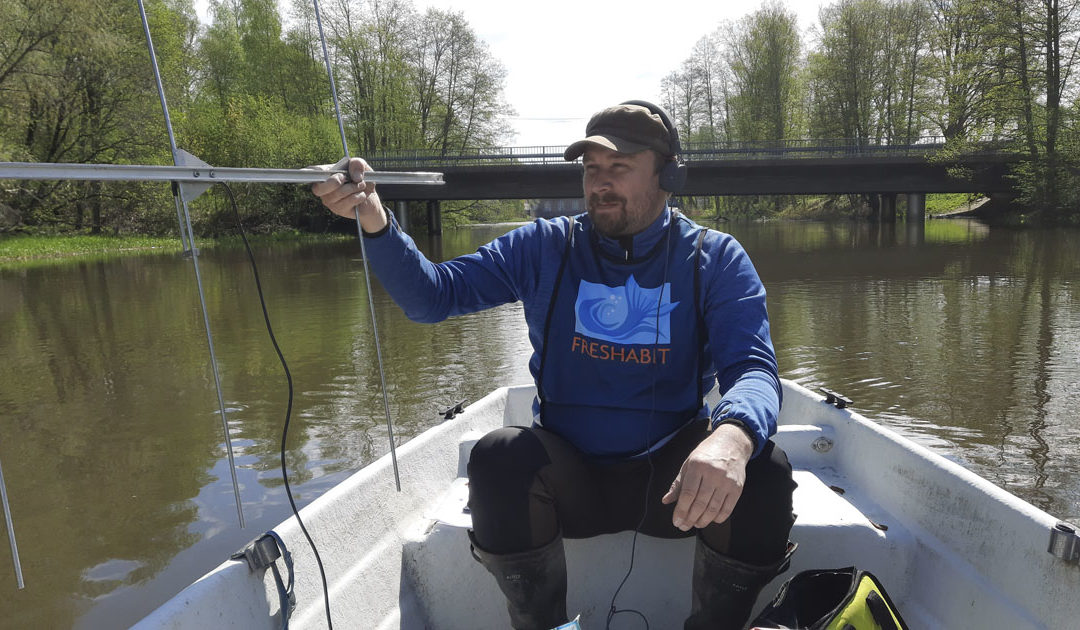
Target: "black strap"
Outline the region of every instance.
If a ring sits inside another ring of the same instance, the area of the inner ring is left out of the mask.
[[[281,537],[271,529],[244,549],[231,555],[231,559],[246,561],[252,573],[263,569],[270,568],[274,576],[280,603],[282,630],[288,630],[290,617],[296,605],[296,600],[294,590],[294,565],[292,557]],[[286,586],[276,563],[278,558],[284,559],[288,574],[288,582]]]
[[[540,404],[540,417],[542,423],[544,415],[545,399],[543,387],[546,359],[549,345],[548,340],[553,313],[556,305],[558,293],[574,240],[574,233],[576,221],[572,215],[569,219],[566,244],[555,279],[545,321],[542,340],[542,349],[537,379],[537,394]]]
[[[704,227],[700,230],[695,247],[694,278],[693,282],[694,292],[694,305],[697,322],[698,367],[697,372],[697,392],[696,403],[698,409],[703,404],[704,396],[702,378],[706,363],[705,348],[705,342],[708,333],[700,304],[701,300],[700,275],[701,263],[701,252],[704,239],[708,230]]]
[[[889,607],[882,598],[877,591],[871,591],[866,597],[866,604],[876,624],[883,630],[900,630],[895,622]]]

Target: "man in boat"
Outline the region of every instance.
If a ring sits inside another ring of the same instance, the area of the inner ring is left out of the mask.
[[[566,571],[562,540],[630,530],[665,539],[697,535],[689,629],[742,628],[761,589],[786,567],[792,550],[787,538],[793,523],[791,468],[783,451],[772,442],[781,393],[762,284],[745,251],[730,235],[700,227],[668,205],[685,180],[677,131],[661,108],[637,100],[602,110],[589,120],[585,137],[564,151],[567,162],[582,156],[587,213],[573,218],[541,219],[506,234],[472,253],[437,265],[426,259],[383,207],[373,184],[362,181],[367,165],[360,158],[349,161],[350,181],[338,174],[312,188],[330,210],[349,219],[358,211],[370,264],[393,299],[415,321],[428,322],[522,300],[533,351],[529,366],[537,386],[533,427],[506,427],[487,434],[473,449],[469,465],[472,550],[504,592],[514,629],[549,629],[566,621]],[[710,410],[703,397],[717,382],[723,398]]]

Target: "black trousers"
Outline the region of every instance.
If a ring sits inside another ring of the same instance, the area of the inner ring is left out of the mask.
[[[675,505],[661,502],[689,453],[708,435],[708,421],[703,418],[687,426],[649,458],[612,462],[591,458],[554,433],[541,428],[505,427],[488,433],[473,447],[468,468],[470,484],[469,502],[477,544],[494,554],[513,553],[541,547],[561,533],[566,538],[582,538],[634,529],[651,536],[677,539],[695,534],[694,528],[684,533],[671,523]],[[698,532],[710,547],[746,563],[762,565],[776,561],[784,554],[794,519],[791,500],[795,486],[786,454],[770,440],[760,454],[748,463],[745,485],[731,517],[723,523],[713,523]]]

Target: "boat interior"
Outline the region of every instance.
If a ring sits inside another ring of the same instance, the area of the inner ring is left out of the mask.
[[[946,459],[787,380],[776,442],[788,453],[798,485],[793,502],[797,518],[791,537],[799,545],[789,568],[762,592],[754,614],[774,597],[782,583],[799,571],[853,566],[876,575],[911,628],[1068,628],[1080,615],[1080,569],[1046,552],[1055,519]],[[533,387],[502,388],[397,449],[403,490],[396,493],[388,456],[352,476],[301,511],[305,521],[326,560],[334,622],[364,628],[463,630],[509,628],[505,602],[491,577],[469,552],[466,465],[473,444],[486,432],[501,425],[530,424]],[[666,540],[624,533],[566,542],[569,613],[580,616],[581,628],[645,628],[678,629],[689,612],[694,539]],[[274,625],[245,625],[243,614],[269,621],[279,615],[277,591],[270,576],[249,576],[243,563],[226,563],[176,598],[220,598],[234,589],[249,606],[233,627],[280,627]],[[325,627],[324,610],[319,573],[299,568],[296,582],[297,608],[291,617],[290,627]],[[291,548],[297,568],[313,563],[293,518],[275,529]],[[166,623],[168,604],[137,627],[199,627]],[[630,567],[632,550],[634,567],[614,603],[619,612],[607,622],[613,596]],[[171,619],[183,617],[182,607]]]

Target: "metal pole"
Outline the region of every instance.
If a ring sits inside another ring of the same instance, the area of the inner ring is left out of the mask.
[[[0,466],[0,493],[9,541],[12,554],[18,589],[22,591],[25,587],[13,525],[5,482],[3,477],[2,466]]]
[[[174,193],[179,199],[183,211],[184,221],[180,226],[181,234],[186,232],[197,283],[200,302],[209,351],[212,370],[215,382],[236,506],[240,528],[244,528],[245,524],[227,418],[209,318],[198,262],[198,253],[195,243],[188,207],[179,186],[174,186]],[[174,164],[181,164],[180,154],[175,139],[165,95],[143,1],[137,0],[144,29],[144,32],[167,129]]]
[[[132,165],[65,163],[0,162],[0,179],[131,181],[152,181],[194,183],[209,185],[220,182],[286,184],[293,183],[312,184],[324,181],[333,174],[349,174],[344,170],[251,168],[180,165]],[[378,184],[411,185],[443,185],[442,173],[416,172],[372,172],[365,173],[365,180]]]
[[[390,451],[394,472],[396,488],[400,493],[401,488],[394,436],[388,401],[388,397],[378,332],[370,277],[362,226],[360,222],[358,206],[354,211],[360,245],[374,341],[377,357],[385,415],[387,425]],[[325,64],[328,75],[344,154],[346,158],[350,157],[332,69],[330,62],[322,24],[318,0],[313,0],[314,8],[321,41]]]

